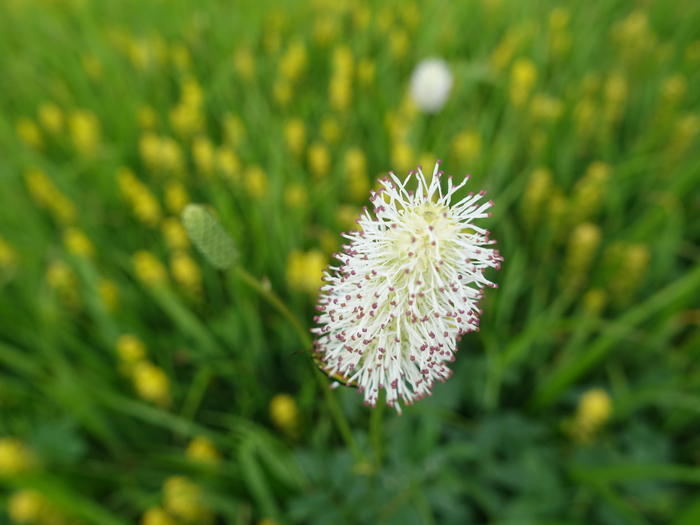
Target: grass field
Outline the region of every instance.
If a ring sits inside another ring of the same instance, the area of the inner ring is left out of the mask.
[[[571,2],[500,0],[251,2],[160,0],[2,0],[0,9],[0,523],[58,524],[463,524],[536,525],[699,524],[700,507],[700,4],[690,0]],[[487,273],[500,287],[486,292],[480,331],[463,337],[451,380],[436,386],[431,397],[402,409],[368,408],[350,385],[331,390],[311,358],[309,340],[320,276],[382,175],[434,164],[439,157],[448,173],[473,175],[466,191],[487,190],[496,208],[485,222],[505,259],[501,270]],[[221,271],[192,246],[180,218],[187,203],[201,203],[234,239],[237,263]],[[428,56],[445,59],[455,79],[447,103],[437,114],[422,113],[407,93],[412,70]]]

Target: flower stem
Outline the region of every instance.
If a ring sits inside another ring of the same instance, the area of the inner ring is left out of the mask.
[[[375,469],[379,470],[381,466],[383,455],[383,415],[385,403],[382,395],[380,395],[376,405],[371,411],[370,420],[370,437],[374,453]]]
[[[306,350],[310,350],[313,342],[306,330],[299,320],[269,286],[266,286],[239,265],[235,269],[236,275],[250,286],[264,299],[280,313],[293,327]],[[360,450],[353,436],[348,423],[334,395],[327,382],[326,376],[309,360],[312,369],[312,373],[316,379],[323,394],[326,405],[344,441],[357,461],[364,461],[364,455]]]

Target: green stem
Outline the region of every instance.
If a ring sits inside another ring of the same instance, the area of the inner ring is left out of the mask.
[[[306,330],[299,320],[276,294],[269,287],[264,285],[257,279],[238,265],[235,270],[237,276],[255,290],[287,320],[288,320],[295,330],[305,349],[310,350],[313,342]],[[353,436],[349,425],[332,391],[329,387],[326,377],[310,359],[309,363],[313,370],[312,372],[317,381],[324,396],[324,400],[331,415],[344,441],[357,461],[364,461],[364,455],[360,450]]]
[[[380,391],[380,399],[378,399],[375,407],[371,410],[370,421],[370,436],[375,458],[375,466],[378,471],[381,466],[383,455],[383,413],[385,404]]]

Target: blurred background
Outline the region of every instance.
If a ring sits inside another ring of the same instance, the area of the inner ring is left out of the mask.
[[[0,524],[365,524],[700,524],[700,367],[700,4],[689,0],[562,2],[528,0],[236,2],[217,0],[3,0],[0,9]],[[467,191],[487,190],[497,205],[487,225],[505,258],[502,270],[488,274],[501,288],[487,291],[480,331],[463,338],[452,378],[402,414],[365,407],[358,392],[343,386],[332,392],[356,446],[342,439],[304,343],[289,320],[265,298],[274,293],[304,328],[310,327],[322,269],[364,204],[379,175],[433,164],[438,157],[449,174],[474,174]],[[190,245],[179,215],[189,201],[206,204],[236,241],[242,266],[256,278],[248,283],[233,271],[217,271]],[[443,59],[449,86],[446,102],[429,109],[410,89],[412,74],[422,59]]]

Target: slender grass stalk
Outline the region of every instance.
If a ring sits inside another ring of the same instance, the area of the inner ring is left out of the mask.
[[[252,275],[240,266],[236,266],[234,270],[237,276],[252,288],[284,317],[294,328],[305,349],[310,349],[313,343],[311,338],[299,320],[276,294],[271,288],[264,285]],[[344,441],[357,461],[364,461],[365,457],[352,435],[349,424],[342,411],[332,391],[328,386],[325,375],[309,359],[309,363],[313,370],[312,372],[318,383],[323,394],[326,405]]]

